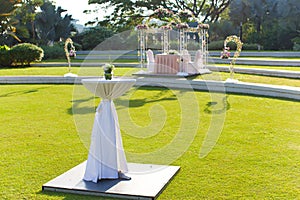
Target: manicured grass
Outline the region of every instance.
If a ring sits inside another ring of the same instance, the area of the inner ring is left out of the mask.
[[[172,151],[165,151],[155,157],[147,157],[148,153],[158,151],[178,137],[180,141],[172,146],[175,153],[178,149],[183,150],[178,158],[173,160],[170,164],[181,166],[181,170],[158,199],[298,199],[300,195],[299,185],[300,141],[300,102],[251,96],[211,94],[204,92],[195,92],[175,90],[170,90],[163,88],[142,87],[133,89],[128,93],[115,101],[119,117],[124,146],[129,162],[163,163],[168,162],[168,158],[173,156]],[[72,85],[0,85],[0,112],[1,116],[0,121],[0,199],[105,199],[94,197],[41,191],[41,186],[45,183],[83,161],[87,158],[87,149],[83,144],[82,135],[78,134],[76,128],[72,112],[72,100],[80,112],[75,115],[85,119],[92,119],[94,110],[99,101],[84,93],[81,99],[74,98]],[[199,153],[207,131],[213,126],[219,126],[221,133],[218,142],[206,157],[200,158]],[[182,144],[187,142],[187,137],[191,142],[187,149],[182,149]],[[127,116],[128,112],[126,103],[129,97],[129,119]],[[215,122],[221,122],[225,116],[224,125]],[[201,116],[199,120],[195,117],[197,113]],[[76,86],[84,91],[83,86]],[[211,95],[218,97],[211,100]],[[197,134],[191,133],[194,128]],[[188,125],[180,131],[180,127]],[[132,153],[139,153],[136,157]]]
[[[25,68],[8,68],[0,69],[0,76],[36,76],[40,75],[57,76],[62,76],[67,73],[68,73],[68,67],[27,67]],[[72,67],[71,70],[73,73],[77,73],[79,68],[77,67]]]
[[[71,59],[71,63],[83,63],[81,62],[90,63],[95,63],[99,62],[101,63],[108,62],[110,62],[109,63],[113,61],[112,60],[106,59],[75,59]],[[133,59],[117,59],[113,60],[114,63],[139,63],[139,60]],[[67,63],[67,60],[65,59],[46,59],[48,60],[43,60],[40,62],[38,63],[59,63],[57,62],[63,63]]]
[[[42,75],[49,76],[62,76],[67,73],[68,73],[68,67],[29,67],[25,68],[15,68],[7,69],[9,68],[1,69],[0,70],[0,76],[40,76],[38,75],[44,76]],[[100,67],[71,67],[71,72],[77,74],[82,75],[86,75],[95,76],[99,75],[99,76],[103,74],[103,69]],[[130,72],[130,75],[134,72],[141,70],[138,68],[133,68],[117,67],[114,71],[114,75],[117,76],[121,76],[127,73],[128,72]]]

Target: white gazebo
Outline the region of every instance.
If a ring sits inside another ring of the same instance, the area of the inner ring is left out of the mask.
[[[162,75],[191,76],[200,74],[211,73],[207,68],[208,54],[208,32],[209,26],[206,24],[199,23],[191,14],[185,11],[181,12],[175,15],[170,11],[162,8],[157,10],[154,14],[149,17],[149,19],[142,24],[137,26],[139,50],[138,53],[140,61],[140,66],[143,68],[147,68],[147,71],[143,71],[143,74],[156,75]]]

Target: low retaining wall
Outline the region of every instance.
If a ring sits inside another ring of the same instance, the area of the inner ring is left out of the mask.
[[[300,88],[298,87],[283,86],[264,84],[251,83],[239,82],[234,83],[223,81],[188,80],[183,78],[177,78],[155,77],[138,77],[137,79],[136,86],[162,86],[170,88],[186,89],[190,89],[203,91],[216,92],[233,93],[251,95],[257,95],[276,98],[282,98],[295,100],[300,101]],[[81,84],[81,79],[92,78],[98,78],[96,77],[81,77],[73,78],[69,77],[47,76],[42,76],[10,77],[0,77],[0,84]]]

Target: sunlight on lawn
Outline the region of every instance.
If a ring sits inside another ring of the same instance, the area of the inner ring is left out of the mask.
[[[206,133],[211,123],[212,112],[219,110],[218,104],[213,104],[208,92],[195,92],[200,116],[200,122],[195,137],[187,150],[171,164],[181,166],[180,172],[161,195],[158,199],[212,199],[216,197],[233,199],[238,198],[247,198],[270,199],[274,198],[295,199],[300,196],[299,187],[300,181],[298,177],[299,171],[297,167],[300,162],[300,132],[299,128],[300,120],[300,102],[268,98],[226,94],[227,109],[221,111],[226,113],[226,120],[219,140],[214,148],[207,157],[200,159],[199,155],[201,146]],[[48,181],[87,159],[87,151],[77,132],[72,113],[72,85],[1,85],[0,96],[1,105],[0,112],[2,116],[0,126],[1,133],[0,138],[0,174],[0,196],[5,199],[97,199],[99,198],[52,192],[41,192],[41,186]],[[121,124],[124,146],[126,152],[145,152],[154,151],[161,148],[172,140],[181,121],[178,108],[178,100],[173,96],[173,92],[167,89],[159,88],[144,87],[136,90],[134,95],[130,98],[129,109],[133,122],[141,126],[147,126],[152,118],[158,117],[159,113],[155,108],[163,108],[167,114],[166,123],[153,135],[153,129],[147,130],[152,137],[138,138],[131,134],[130,127],[126,124]],[[121,117],[124,111],[122,101],[126,95],[115,101],[118,113]],[[87,110],[87,115],[93,115],[94,110]],[[153,113],[149,116],[150,108],[154,108]],[[157,95],[163,91],[165,95]],[[135,161],[133,156],[129,161]],[[191,112],[195,108],[189,107]],[[189,94],[183,91],[183,95]],[[96,104],[100,101],[96,98]],[[184,134],[190,134],[188,130]]]

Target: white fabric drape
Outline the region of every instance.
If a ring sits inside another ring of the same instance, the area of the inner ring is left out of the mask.
[[[122,142],[117,113],[112,99],[120,96],[124,93],[135,83],[135,79],[126,80],[118,79],[109,81],[98,79],[84,79],[82,82],[84,86],[96,95],[103,98],[96,111],[94,123],[92,131],[90,148],[86,166],[86,170],[83,179],[87,181],[92,181],[96,183],[100,179],[114,179],[118,178],[118,171],[125,173],[128,171],[127,164]]]

